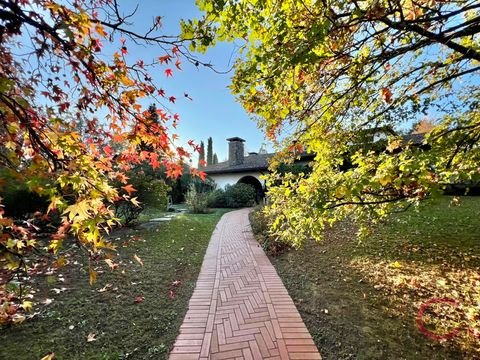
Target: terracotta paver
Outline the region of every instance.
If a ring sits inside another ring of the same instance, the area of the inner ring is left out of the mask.
[[[203,262],[202,268],[183,323],[173,349],[169,356],[169,360],[208,359],[322,359],[293,302],[271,263],[253,236],[248,219],[248,208],[225,214],[219,222],[213,234]]]

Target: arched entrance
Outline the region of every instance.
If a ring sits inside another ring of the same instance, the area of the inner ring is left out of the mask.
[[[245,176],[241,178],[240,178],[237,183],[242,183],[250,185],[254,187],[256,191],[256,200],[257,204],[261,202],[265,195],[265,193],[263,187],[261,183],[256,177],[252,176]]]

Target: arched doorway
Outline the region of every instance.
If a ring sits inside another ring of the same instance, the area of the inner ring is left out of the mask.
[[[245,176],[240,179],[237,183],[242,183],[250,185],[254,187],[256,191],[256,200],[257,204],[261,202],[265,195],[265,193],[263,187],[261,183],[256,177],[252,176]]]

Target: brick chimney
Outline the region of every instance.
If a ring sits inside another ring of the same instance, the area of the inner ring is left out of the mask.
[[[234,137],[226,139],[229,143],[229,165],[232,166],[239,165],[243,163],[244,159],[244,144],[245,140],[238,137]]]

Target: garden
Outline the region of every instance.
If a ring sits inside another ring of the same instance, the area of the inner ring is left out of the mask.
[[[478,226],[480,183],[480,2],[474,0],[356,1],[345,0],[237,1],[204,0],[179,2],[95,0],[0,0],[0,357],[8,359],[166,359],[184,318],[210,237],[222,215],[231,210],[257,206],[255,189],[245,184],[233,183],[220,190],[208,176],[209,172],[225,179],[254,170],[255,159],[269,159],[262,167],[262,192],[267,192],[266,205],[251,212],[252,229],[277,270],[320,351],[325,359],[480,359],[480,231]],[[208,339],[181,351],[209,351],[212,344],[247,358],[250,351],[277,356],[289,351],[269,319],[276,310],[259,306],[261,315],[250,309],[241,317],[266,317],[265,323],[243,335],[255,344],[227,344],[220,322],[208,332],[217,334],[218,345]],[[213,152],[213,140],[234,129],[266,142],[261,155],[241,146],[229,148],[228,162],[221,151]],[[295,339],[311,342],[307,329],[283,324],[298,351],[305,350]],[[298,317],[294,306],[287,304],[279,313]],[[291,301],[279,284],[280,301]],[[261,275],[254,281],[266,291]]]
[[[324,359],[475,359],[479,357],[480,331],[480,234],[477,220],[480,213],[480,197],[463,197],[459,199],[445,196],[435,201],[425,202],[419,211],[411,210],[393,216],[378,226],[368,238],[360,243],[355,235],[356,229],[352,222],[345,221],[329,229],[323,242],[307,241],[301,249],[296,250],[270,240],[260,208],[251,215],[252,226],[287,288]]]

